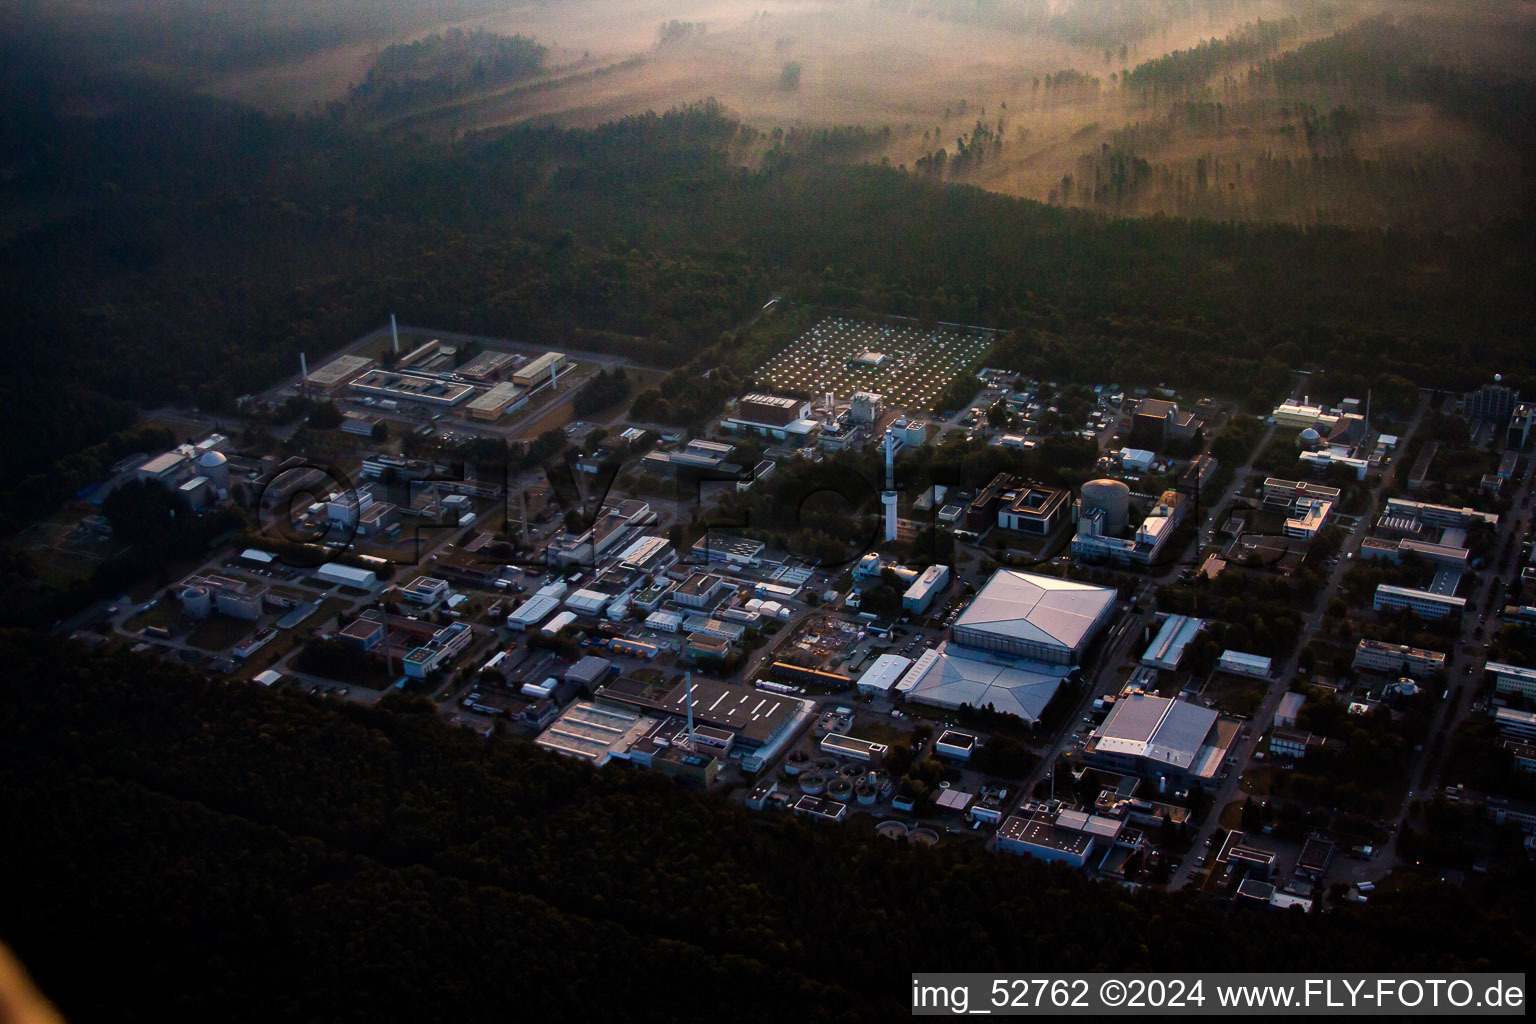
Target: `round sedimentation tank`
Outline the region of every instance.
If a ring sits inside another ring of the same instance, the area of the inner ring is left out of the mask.
[[[938,833],[931,829],[924,827],[912,829],[909,835],[909,839],[913,842],[928,846],[935,846],[939,841],[939,837]]]
[[[837,768],[837,764],[836,760],[830,757],[820,757],[815,762],[815,767],[818,771],[826,773],[834,772]]]
[[[791,776],[797,775],[809,767],[811,760],[809,754],[802,750],[795,750],[789,754],[784,765],[784,771]]]
[[[837,801],[846,803],[852,795],[853,785],[848,779],[839,778],[832,781],[827,787],[827,795]]]
[[[1128,486],[1121,481],[1109,479],[1097,479],[1084,484],[1080,493],[1083,510],[1102,509],[1105,514],[1104,530],[1107,535],[1116,535],[1125,528],[1128,521],[1130,494]]]
[[[878,789],[871,781],[866,780],[858,783],[854,788],[854,794],[858,803],[862,805],[873,805],[876,801],[878,794]]]
[[[906,838],[909,833],[908,827],[902,822],[894,820],[887,820],[879,823],[875,829],[878,834],[893,840]]]
[[[850,779],[856,779],[864,774],[865,769],[859,765],[855,764],[848,764],[839,769],[839,774],[844,777]]]
[[[818,795],[826,789],[826,777],[818,772],[811,772],[801,776],[799,780],[799,787],[806,795]]]
[[[193,618],[207,618],[212,612],[212,596],[210,591],[207,587],[199,586],[192,586],[183,591],[181,595],[181,604],[184,613]]]

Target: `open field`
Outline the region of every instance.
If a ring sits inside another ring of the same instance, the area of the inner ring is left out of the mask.
[[[992,346],[990,332],[967,332],[943,328],[923,328],[914,323],[886,323],[829,316],[772,358],[757,374],[765,389],[818,397],[829,392],[845,400],[857,391],[880,393],[888,407],[928,410],[956,376],[971,369]],[[871,350],[887,357],[879,368],[858,367],[853,361]]]

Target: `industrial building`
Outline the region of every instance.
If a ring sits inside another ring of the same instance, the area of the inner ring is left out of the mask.
[[[315,570],[315,576],[324,581],[365,590],[370,590],[377,586],[377,576],[373,571],[332,562],[323,564]]]
[[[1294,728],[1299,714],[1307,699],[1304,694],[1292,691],[1287,693],[1282,697],[1274,715],[1274,726]]]
[[[974,735],[947,728],[936,740],[934,751],[937,756],[963,762],[968,762],[977,748],[977,740]]]
[[[903,594],[903,610],[916,614],[924,614],[932,604],[935,597],[946,589],[949,583],[949,565],[931,565],[925,569]]]
[[[1140,665],[1171,671],[1177,669],[1187,648],[1205,624],[1203,619],[1180,615],[1167,615],[1158,632],[1141,657]]]
[[[998,511],[1002,503],[1003,497],[1015,484],[1015,477],[1005,472],[999,472],[971,500],[966,510],[966,525],[970,530],[982,533],[998,523]]]
[[[432,605],[446,596],[449,588],[447,581],[429,576],[418,576],[400,589],[405,600],[422,605]]]
[[[303,385],[305,391],[312,394],[322,394],[335,397],[343,394],[351,381],[374,365],[375,360],[368,356],[352,354],[340,356],[317,369],[304,378]]]
[[[1113,589],[1014,570],[1000,568],[984,586],[953,625],[954,642],[969,648],[1015,655],[1048,664],[1078,665],[1088,645],[1114,615],[1116,593]]]
[[[1352,665],[1354,669],[1383,673],[1422,677],[1436,671],[1444,671],[1447,656],[1443,653],[1368,639],[1360,639]]]
[[[1091,733],[1083,752],[1086,763],[1124,773],[1210,787],[1215,785],[1222,762],[1239,734],[1237,722],[1221,719],[1214,711],[1190,703],[1134,692],[1119,699],[1103,724]]]
[[[566,357],[562,353],[550,351],[543,354],[515,371],[512,377],[513,383],[527,389],[533,389],[555,376],[566,364]]]
[[[1177,404],[1172,402],[1147,398],[1138,403],[1133,419],[1132,435],[1157,444],[1167,439],[1193,437],[1199,426],[1199,419],[1192,413],[1181,412]]]
[[[351,391],[381,399],[386,403],[392,401],[407,401],[445,407],[457,405],[473,393],[474,388],[470,385],[421,374],[379,368],[368,371],[348,384]]]
[[[1155,562],[1181,522],[1189,505],[1186,495],[1172,490],[1163,492],[1154,506],[1129,537],[1116,536],[1110,529],[1111,511],[1097,504],[1089,506],[1086,497],[1078,501],[1077,530],[1071,542],[1071,552],[1087,561],[1149,566]],[[1084,495],[1088,493],[1090,485],[1084,485]]]
[[[1054,822],[1044,817],[1023,817],[1015,815],[1007,818],[997,831],[997,848],[1002,851],[1029,856],[1047,863],[1065,863],[1073,867],[1083,868],[1094,849],[1095,838],[1091,833],[1065,828],[1058,829]]]
[[[466,623],[454,622],[434,632],[427,642],[407,653],[402,662],[405,675],[411,678],[424,678],[439,668],[445,666],[454,658],[465,650],[473,640],[473,631]]]
[[[184,454],[173,451],[156,456],[137,467],[135,473],[138,480],[158,483],[173,490],[191,476],[192,463]]]
[[[824,752],[832,755],[866,763],[873,768],[879,768],[883,763],[889,748],[883,744],[833,732],[823,736],[820,742],[820,749]]]
[[[484,350],[463,365],[456,368],[454,373],[459,376],[479,381],[485,381],[497,376],[507,367],[520,358],[510,353],[492,350]]]
[[[1268,657],[1232,650],[1224,650],[1218,659],[1217,666],[1219,670],[1235,674],[1253,676],[1261,678],[1268,678],[1272,671],[1272,660]]]
[[[695,723],[723,730],[733,734],[736,747],[755,750],[771,746],[782,736],[804,709],[804,702],[793,697],[696,678],[692,680],[692,716]],[[645,682],[625,677],[604,685],[596,693],[599,702],[633,708],[644,713],[660,713],[686,719],[688,713],[688,683]]]
[[[896,692],[907,701],[954,709],[964,706],[990,708],[998,713],[1015,715],[1026,723],[1036,722],[1071,670],[1071,666],[1015,659],[1005,655],[966,649],[958,644],[945,642],[921,655],[896,685]]]
[[[267,588],[238,579],[215,574],[188,576],[180,585],[179,598],[183,612],[190,618],[204,619],[214,612],[234,618],[250,621],[258,620],[263,612]]]
[[[722,595],[732,590],[734,586],[722,577],[711,573],[694,572],[673,591],[672,597],[675,603],[690,608],[702,608],[710,606]]]
[[[1332,428],[1339,418],[1321,406],[1314,406],[1303,402],[1287,401],[1274,409],[1272,415],[1278,427],[1291,429],[1324,428]]]
[[[586,701],[575,701],[534,741],[539,745],[556,752],[589,761],[596,766],[602,766],[615,756],[627,759],[629,749],[633,743],[653,730],[658,723],[657,719],[630,709]]]
[[[731,430],[742,430],[781,440],[789,438],[803,439],[815,433],[819,428],[818,422],[812,418],[812,404],[801,399],[750,392],[740,398],[734,410],[721,421],[721,426]]]
[[[492,421],[528,403],[528,389],[513,382],[499,382],[468,403],[465,410],[471,418],[486,421]]]
[[[739,566],[751,565],[760,560],[766,545],[762,541],[711,530],[695,541],[690,550],[695,563],[721,562]]]
[[[857,687],[859,694],[867,696],[886,696],[912,664],[912,660],[899,655],[887,653],[882,655],[869,667],[858,681]]]

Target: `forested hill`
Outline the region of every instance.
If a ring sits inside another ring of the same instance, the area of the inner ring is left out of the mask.
[[[1533,251],[1526,223],[1455,238],[1161,220],[1110,221],[844,159],[861,151],[859,132],[782,144],[766,160],[742,165],[761,140],[712,104],[630,118],[587,132],[529,126],[448,143],[379,137],[350,127],[344,118],[274,117],[132,80],[71,78],[55,56],[6,41],[0,85],[1,304],[9,361],[0,390],[0,430],[33,443],[5,447],[0,526],[15,527],[100,477],[107,451],[81,453],[128,424],[135,406],[177,402],[217,411],[295,371],[300,351],[312,362],[396,312],[404,322],[593,348],[634,342],[625,354],[676,366],[719,338],[771,295],[1020,330],[1020,369],[1221,388],[1262,405],[1302,362],[1352,374],[1396,373],[1418,383],[1471,387],[1498,371],[1518,384],[1532,372]]]
[[[1427,884],[1324,915],[1234,913],[1194,898],[1092,884],[1076,873],[965,847],[895,845],[860,826],[823,827],[735,810],[716,799],[680,792],[667,777],[615,767],[596,772],[518,741],[489,741],[442,724],[429,705],[407,701],[371,709],[205,681],[189,671],[123,654],[102,656],[31,635],[0,634],[0,784],[8,805],[0,868],[12,882],[0,907],[0,934],[70,1019],[472,1019],[673,1020],[708,1005],[736,1020],[885,1020],[905,1012],[909,970],[1247,969],[1260,962],[1304,969],[1521,969],[1532,957],[1533,888],[1527,880],[1473,879],[1461,891]]]

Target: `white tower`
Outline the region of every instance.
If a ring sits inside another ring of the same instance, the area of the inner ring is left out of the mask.
[[[888,543],[897,540],[897,520],[898,496],[894,486],[894,434],[888,429],[885,435],[885,446],[886,488],[882,495],[882,503],[884,507],[885,529],[885,541]]]
[[[391,313],[391,319],[392,348],[395,355],[399,355],[399,337],[395,314]]]
[[[305,354],[301,352],[300,356],[301,364],[301,383],[306,380],[308,376],[307,367],[307,362]]]

